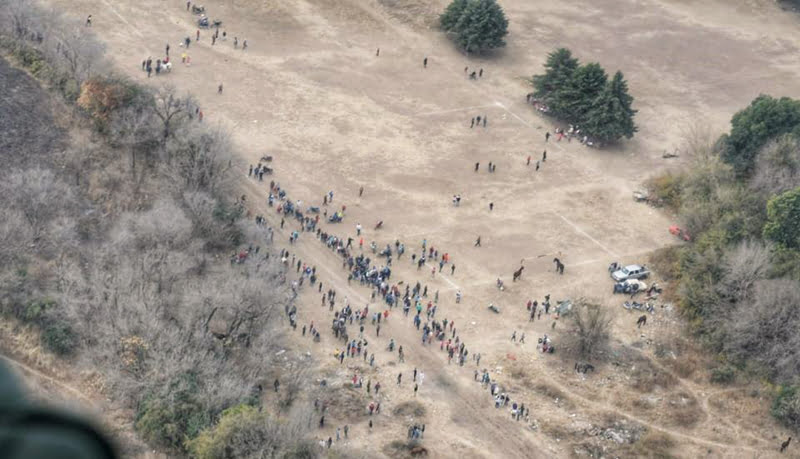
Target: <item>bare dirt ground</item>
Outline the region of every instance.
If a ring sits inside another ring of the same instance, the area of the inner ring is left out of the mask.
[[[241,158],[243,187],[254,212],[264,212],[275,225],[275,212],[266,213],[266,185],[246,179],[246,166],[265,154],[274,154],[275,180],[305,204],[320,205],[324,193],[333,189],[336,205],[347,204],[347,216],[340,226],[324,225],[333,234],[354,236],[357,221],[365,227],[365,243],[403,241],[410,251],[394,268],[393,281],[422,282],[441,295],[438,317],[455,320],[459,335],[514,398],[531,407],[530,422],[513,422],[506,409],[496,410],[488,393],[473,381],[474,362],[462,368],[450,364],[440,349],[422,347],[410,320],[395,314],[371,343],[379,367],[374,369],[349,360],[341,367],[330,357],[338,344],[323,325],[323,343],[297,342],[311,351],[335,390],[352,391],[343,384],[355,370],[382,384],[382,411],[369,433],[363,409],[331,415],[329,425],[353,425],[349,442],[372,457],[395,454],[388,443],[403,439],[413,415],[393,411],[412,398],[411,370],[416,367],[427,374],[417,399],[425,408],[425,445],[435,457],[563,457],[575,455],[649,455],[660,449],[680,457],[770,457],[785,434],[768,416],[767,398],[750,388],[721,389],[709,384],[705,361],[692,348],[674,349],[682,329],[669,309],[658,310],[643,332],[612,296],[605,266],[611,261],[638,262],[655,249],[675,242],[667,232],[670,216],[633,202],[630,194],[647,176],[673,164],[661,159],[661,152],[680,147],[686,131],[699,123],[721,133],[731,116],[760,92],[799,97],[800,45],[796,19],[766,0],[719,2],[608,0],[561,2],[503,0],[510,23],[509,47],[489,58],[466,58],[433,25],[445,1],[371,0],[204,1],[210,17],[222,19],[229,38],[212,47],[207,29],[190,48],[191,66],[180,65],[180,39],[195,34],[194,18],[178,0],[50,0],[53,5],[80,16],[92,14],[95,28],[121,72],[140,81],[147,80],[139,65],[146,56],[161,57],[168,42],[175,65],[173,73],[150,79],[151,84],[168,83],[197,95],[207,122],[229,126],[247,157]],[[554,125],[525,105],[526,78],[540,71],[547,52],[558,46],[570,47],[583,61],[599,61],[608,71],[623,70],[639,109],[637,137],[618,148],[600,151],[565,142],[544,144],[544,133]],[[609,363],[585,379],[571,371],[574,361],[535,352],[535,338],[550,332],[558,344],[559,326],[552,332],[553,317],[528,324],[524,303],[548,294],[554,299],[581,296],[596,297],[615,312],[615,352]],[[369,291],[348,284],[338,258],[305,233],[291,251],[317,267],[326,289],[331,286],[357,306],[369,303]],[[456,274],[416,271],[406,259],[423,241],[452,256]],[[314,291],[301,296],[301,323],[327,324],[331,318]],[[405,364],[384,350],[390,336],[406,347]],[[524,164],[528,154],[537,160],[545,148],[549,156],[538,172]],[[555,275],[551,261],[557,255],[567,264],[565,276]],[[488,116],[488,128],[469,129],[471,117]],[[482,79],[469,81],[463,67],[484,68]],[[521,281],[512,284],[510,277],[521,261],[527,266]],[[508,341],[513,330],[527,333],[524,346]],[[248,50],[233,50],[233,36],[248,40]],[[503,308],[499,316],[485,310],[490,301]],[[499,276],[509,287],[501,293],[493,285]],[[465,294],[460,306],[453,303],[456,288]],[[451,196],[462,195],[462,206],[452,207]],[[486,173],[487,162],[497,163],[497,173]],[[616,442],[621,433],[640,442]],[[401,370],[404,375],[400,389],[393,382]],[[371,230],[379,219],[385,221],[382,231]],[[670,347],[657,357],[659,341]],[[483,247],[472,247],[480,234]]]

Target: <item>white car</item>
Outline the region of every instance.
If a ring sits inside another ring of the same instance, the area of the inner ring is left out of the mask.
[[[628,279],[643,279],[649,277],[649,272],[644,266],[638,265],[628,265],[611,273],[611,277],[617,282],[621,282]]]

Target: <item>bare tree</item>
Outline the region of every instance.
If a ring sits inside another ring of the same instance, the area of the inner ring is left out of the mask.
[[[752,301],[739,303],[729,323],[728,339],[725,343],[725,349],[733,356],[743,362],[754,362],[763,370],[779,382],[791,382],[800,372],[800,307],[800,283],[788,279],[762,280],[755,283]]]
[[[54,218],[59,212],[64,212],[70,209],[74,203],[72,190],[62,182],[48,169],[37,168],[28,170],[15,172],[9,175],[8,179],[0,184],[3,195],[8,198],[12,208],[19,212],[30,226],[34,240],[41,236],[50,219]]]
[[[162,142],[166,142],[169,137],[173,134],[174,130],[187,120],[192,117],[192,112],[197,105],[189,95],[179,96],[174,87],[167,85],[159,89],[154,95],[154,104],[152,108],[155,114],[161,121],[163,139]],[[168,156],[167,161],[171,160]]]
[[[594,302],[579,298],[565,319],[569,330],[562,338],[568,347],[580,357],[587,359],[595,358],[605,350],[609,342],[611,317],[607,309]]]
[[[750,187],[765,194],[769,197],[800,186],[800,142],[794,135],[785,135],[769,142],[756,157],[755,172],[750,182]]]
[[[165,150],[171,160],[167,171],[172,179],[181,183],[184,190],[206,190],[214,194],[230,178],[229,173],[231,168],[229,159],[232,153],[232,146],[228,134],[219,129],[210,129],[203,125],[183,125],[176,130],[177,134],[168,141]]]
[[[736,303],[748,300],[751,296],[753,287],[757,281],[765,278],[770,266],[770,247],[759,241],[746,240],[729,249],[724,256],[724,275],[718,286],[719,295],[732,303]]]
[[[94,74],[96,69],[101,69],[105,66],[104,55],[104,46],[93,34],[90,29],[74,21],[64,21],[59,28],[51,31],[51,41],[55,48],[47,48],[57,60],[70,77],[80,83],[86,80]]]

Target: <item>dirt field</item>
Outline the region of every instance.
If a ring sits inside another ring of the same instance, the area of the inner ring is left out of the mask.
[[[350,443],[374,456],[395,454],[387,444],[404,439],[410,415],[392,415],[394,407],[412,398],[411,371],[415,366],[427,374],[418,399],[425,407],[425,445],[434,457],[558,457],[593,454],[647,455],[661,448],[681,457],[769,457],[785,435],[768,417],[766,398],[740,388],[726,393],[709,384],[704,361],[691,349],[655,358],[655,343],[681,333],[672,313],[660,309],[642,333],[612,295],[606,267],[610,261],[642,262],[650,251],[676,242],[667,231],[671,217],[632,201],[631,194],[649,174],[676,164],[660,158],[663,151],[680,148],[686,132],[699,123],[718,135],[733,114],[761,92],[800,97],[800,35],[796,18],[766,0],[722,2],[584,0],[566,3],[523,0],[501,1],[510,19],[509,47],[496,55],[480,59],[463,57],[432,25],[446,2],[415,0],[288,0],[283,2],[205,0],[210,17],[222,19],[229,38],[212,46],[208,29],[190,48],[191,66],[181,65],[179,41],[197,30],[182,0],[51,0],[53,4],[80,16],[92,14],[94,26],[120,71],[142,82],[141,59],[162,57],[167,42],[176,66],[171,74],[150,78],[153,84],[168,83],[197,95],[207,122],[231,127],[246,157],[240,159],[244,185],[254,212],[266,212],[266,184],[247,180],[246,168],[264,154],[274,155],[275,180],[305,204],[319,205],[325,192],[335,191],[335,205],[347,204],[346,221],[328,231],[355,237],[356,222],[365,226],[365,244],[404,241],[409,251],[395,267],[393,281],[422,282],[441,295],[438,317],[452,319],[471,354],[482,353],[481,365],[531,409],[531,422],[513,422],[507,410],[496,410],[488,393],[472,380],[475,364],[448,367],[445,353],[422,347],[410,319],[394,316],[370,345],[380,367],[363,369],[366,377],[383,382],[382,411],[369,434],[366,416],[328,420],[331,425],[351,423]],[[618,149],[590,150],[575,142],[544,142],[544,133],[555,126],[525,104],[526,78],[539,71],[548,51],[559,46],[569,47],[584,61],[598,61],[609,71],[623,70],[638,108],[638,136]],[[555,300],[583,295],[599,299],[616,313],[614,362],[584,379],[571,371],[573,362],[535,352],[536,338],[550,332],[558,344],[559,326],[551,333],[552,317],[528,324],[524,303],[547,294]],[[305,233],[292,251],[318,267],[324,281],[357,306],[369,303],[369,291],[348,284],[338,258]],[[406,258],[423,241],[450,254],[457,271],[436,276],[414,269]],[[330,356],[338,343],[326,335],[320,346],[297,340],[303,352],[307,347],[336,386],[341,386],[361,364],[337,365]],[[301,321],[327,324],[331,318],[314,291],[302,296]],[[390,336],[406,347],[406,363],[399,363],[384,349]],[[609,428],[643,438],[634,444],[608,439]],[[538,161],[544,149],[549,155],[538,172],[524,164],[528,154]],[[466,78],[463,67],[484,68],[484,77],[474,82]],[[556,255],[567,265],[564,277],[554,273],[552,260]],[[488,127],[469,128],[471,117],[488,115]],[[514,329],[527,335],[525,346],[508,341]],[[526,268],[521,281],[511,284],[511,274],[523,261]],[[233,37],[248,41],[248,50],[233,50]],[[490,301],[503,308],[499,316],[485,310]],[[499,276],[509,287],[501,293],[493,285]],[[456,288],[464,293],[462,305],[453,304]],[[454,193],[463,196],[460,208],[450,204]],[[399,371],[405,373],[402,387],[393,384]],[[489,161],[498,165],[494,174],[485,171]],[[385,221],[382,231],[371,230],[379,219]],[[696,369],[679,365],[691,357]],[[482,248],[472,247],[480,235]]]

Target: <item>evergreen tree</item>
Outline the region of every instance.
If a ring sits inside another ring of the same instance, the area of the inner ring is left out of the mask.
[[[557,92],[566,88],[569,84],[575,71],[579,65],[578,59],[573,57],[571,51],[565,48],[560,48],[548,54],[548,58],[544,66],[546,72],[542,75],[536,75],[532,77],[535,97],[546,98],[552,96],[558,99]]]
[[[751,172],[759,151],[767,141],[782,134],[792,132],[800,137],[800,101],[784,97],[776,99],[766,95],[760,95],[746,108],[735,114],[731,121],[732,126],[730,134],[724,138],[724,150],[722,156],[723,160],[732,165],[739,176],[748,176]]]
[[[461,7],[461,0],[455,0],[446,11],[441,20],[444,29],[454,33],[455,42],[467,52],[479,52],[505,46],[504,37],[507,33],[508,22],[502,9],[495,0],[467,0],[462,12],[456,23],[448,28],[452,19]]]
[[[607,75],[601,66],[596,63],[591,63],[580,66],[576,69],[567,87],[562,91],[557,92],[558,97],[550,101],[551,108],[556,114],[581,125],[586,121],[587,115],[595,100],[601,93],[607,85]]]
[[[630,139],[637,130],[632,119],[636,112],[631,106],[633,99],[628,93],[627,84],[619,70],[592,103],[581,126],[587,134],[604,142],[615,141],[623,137]]]
[[[767,207],[767,221],[763,229],[763,234],[765,238],[772,240],[785,247],[792,248],[800,248],[800,188],[796,188],[771,198],[768,202]]]
[[[452,31],[455,26],[461,17],[468,3],[468,0],[453,0],[451,4],[446,9],[444,13],[440,17],[440,24],[443,30],[447,32]]]

